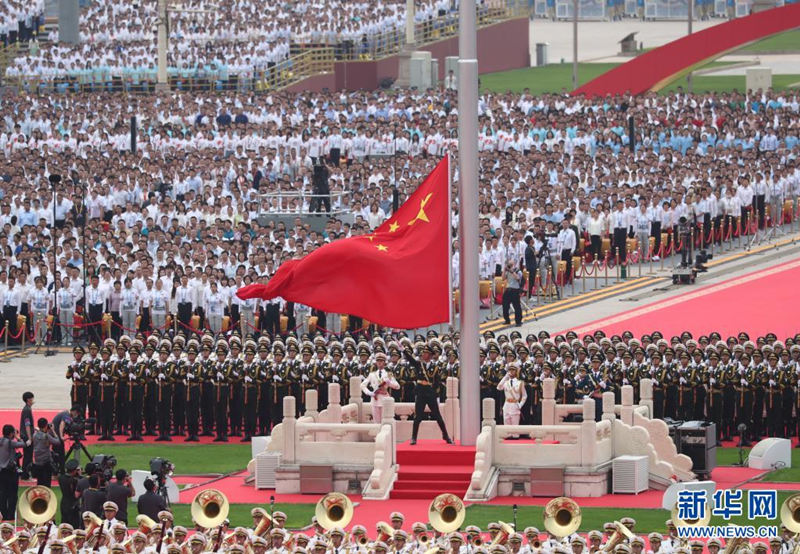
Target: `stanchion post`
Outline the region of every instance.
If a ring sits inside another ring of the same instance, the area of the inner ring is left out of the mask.
[[[178,319],[176,314],[173,314],[172,320],[173,326],[173,331],[175,337],[177,335],[177,331]],[[240,314],[240,324],[243,320]],[[246,336],[243,332],[242,336]]]
[[[638,277],[642,277],[642,266],[643,258],[642,260],[643,255],[643,251],[641,247],[640,247],[639,251],[638,270]]]
[[[585,264],[583,264],[581,268],[581,273],[583,293],[587,293],[586,286],[586,277]]]
[[[594,287],[595,291],[598,288],[599,268],[596,257],[593,261],[594,273]]]
[[[27,320],[26,316],[23,320],[22,325],[20,330],[21,340],[21,348],[20,352],[19,357],[27,357],[26,348],[26,330]]]
[[[8,362],[8,341],[9,327],[9,323],[10,322],[6,321],[4,327],[4,332],[3,330],[4,338],[4,355],[2,359],[3,362]]]
[[[621,278],[620,257],[618,253],[615,257],[616,280],[619,281]]]
[[[576,278],[574,264],[571,268],[571,284],[572,296],[575,296],[575,282]]]
[[[609,276],[608,275],[608,263],[609,259],[607,255],[606,259],[604,272],[605,274],[605,282],[604,286],[607,287],[609,283],[608,280]]]

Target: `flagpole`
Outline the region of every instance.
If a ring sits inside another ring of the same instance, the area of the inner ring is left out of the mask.
[[[449,310],[449,326],[454,327],[453,286],[452,285],[453,281],[452,260],[453,255],[452,246],[453,239],[452,218],[452,158],[450,150],[447,150],[448,172],[448,206],[447,210],[448,224],[448,288]]]
[[[481,409],[479,383],[479,332],[478,195],[478,72],[475,0],[461,0],[459,7],[458,114],[459,146],[459,191],[460,273],[459,277],[461,330],[460,339],[460,440],[462,445],[475,445],[480,429]]]

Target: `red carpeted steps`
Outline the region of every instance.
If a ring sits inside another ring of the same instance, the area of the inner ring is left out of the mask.
[[[437,495],[443,493],[452,493],[462,497],[466,493],[474,467],[475,448],[457,445],[448,445],[443,441],[437,440],[419,441],[414,447],[405,442],[397,446],[397,462],[400,466],[398,476],[390,496],[393,499],[416,499],[431,500]]]

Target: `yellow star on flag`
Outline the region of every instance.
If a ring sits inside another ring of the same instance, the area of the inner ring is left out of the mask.
[[[408,225],[411,226],[419,220],[426,222],[430,222],[424,210],[425,207],[432,195],[430,192],[421,202],[419,211],[416,217],[410,221],[409,221]]]
[[[375,235],[366,235],[366,238],[370,240],[371,241],[373,241],[375,237],[373,236]]]
[[[399,224],[395,221],[394,221],[390,223],[389,228],[389,232],[395,232],[399,228]]]
[[[376,247],[379,251],[384,252],[388,251],[388,247],[382,244],[378,244]]]

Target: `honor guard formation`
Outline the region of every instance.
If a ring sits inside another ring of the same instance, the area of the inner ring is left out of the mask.
[[[373,421],[381,421],[381,397],[390,396],[399,402],[415,402],[415,423],[412,445],[426,406],[439,423],[443,438],[450,441],[437,405],[445,400],[447,377],[460,377],[458,332],[440,335],[431,331],[412,339],[402,333],[333,337],[301,335],[271,339],[268,335],[216,338],[209,334],[129,336],[90,345],[87,352],[77,345],[65,376],[72,381],[71,400],[75,418],[88,416],[97,422],[91,430],[107,441],[121,435],[134,442],[146,435],[157,435],[160,442],[184,435],[186,441],[197,441],[199,437],[215,435],[215,441],[266,435],[282,420],[283,397],[290,395],[298,400],[298,413],[302,413],[306,389],[318,390],[320,407],[328,405],[328,383],[340,383],[341,402],[346,405],[351,377],[361,377],[364,401],[371,401]],[[485,332],[480,349],[480,397],[495,399],[497,423],[516,424],[541,424],[542,381],[550,377],[556,381],[556,402],[567,404],[613,392],[619,404],[622,386],[632,385],[638,403],[640,379],[649,378],[653,383],[654,417],[675,420],[706,420],[715,422],[719,441],[743,438],[745,443],[767,436],[789,437],[798,435],[800,335],[779,340],[772,332],[753,340],[744,332],[723,339],[717,332],[695,338],[688,332],[666,339],[658,331],[636,338],[629,332],[609,337],[600,331],[580,337],[572,332],[552,337],[545,331],[525,336],[514,330],[508,335]],[[740,424],[747,426],[740,437]]]

